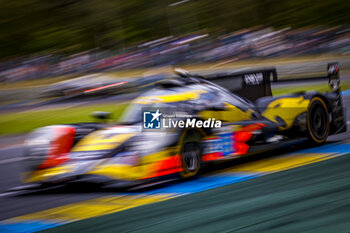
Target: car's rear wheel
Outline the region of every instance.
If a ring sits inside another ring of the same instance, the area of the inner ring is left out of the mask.
[[[329,135],[330,129],[329,115],[327,107],[325,103],[322,99],[318,97],[315,97],[311,99],[308,110],[307,115],[307,122],[308,136],[309,138],[313,143],[320,144],[324,143]]]
[[[183,178],[189,178],[194,176],[197,175],[201,167],[201,155],[200,138],[197,137],[197,135],[191,135],[190,137],[187,135],[184,140],[182,146],[180,154],[181,160],[182,171],[180,172],[180,176]]]

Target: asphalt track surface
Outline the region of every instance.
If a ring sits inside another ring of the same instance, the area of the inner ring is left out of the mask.
[[[48,230],[48,232],[189,232],[349,232],[350,228],[349,218],[350,214],[350,173],[349,168],[350,160],[349,156],[344,156],[314,164],[237,183],[210,190],[149,205],[127,210],[106,216],[81,221]]]
[[[19,178],[21,155],[24,146],[14,144],[0,149],[0,232],[33,232],[48,228],[53,232],[226,232],[350,232],[350,159],[347,155],[350,151],[350,131],[342,134],[330,137],[327,144],[319,148],[292,147],[217,166],[206,171],[200,177],[189,181],[164,184],[141,191],[127,192],[111,189],[106,189],[89,184],[79,183],[38,192],[29,192],[16,191],[10,194],[6,191],[20,184]],[[344,97],[344,107],[350,106],[350,95]],[[349,125],[350,112],[347,108],[347,121]]]

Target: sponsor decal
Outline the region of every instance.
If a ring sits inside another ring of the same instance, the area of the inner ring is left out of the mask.
[[[263,74],[261,73],[251,73],[253,74],[248,74],[244,75],[244,80],[245,84],[250,85],[258,85],[262,83],[263,81]]]
[[[222,133],[224,134],[220,134],[215,138],[203,141],[203,150],[204,154],[221,153],[222,156],[226,156],[231,155],[236,152],[235,151],[234,144],[233,136],[234,138],[234,133]]]
[[[336,63],[331,63],[333,64],[329,64],[328,67],[328,73],[330,74],[337,73],[338,69],[338,64]]]

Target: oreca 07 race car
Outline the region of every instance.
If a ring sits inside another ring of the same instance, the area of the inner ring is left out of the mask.
[[[103,123],[86,123],[49,126],[37,129],[28,135],[22,178],[24,183],[47,184],[77,180],[85,180],[101,182],[105,184],[136,185],[146,182],[155,182],[173,177],[187,178],[195,176],[205,164],[215,161],[229,160],[283,146],[306,138],[315,144],[323,144],[329,135],[346,131],[346,126],[341,96],[339,92],[339,68],[337,63],[328,64],[328,78],[332,91],[322,94],[315,91],[297,93],[273,97],[271,91],[271,79],[277,80],[276,70],[272,68],[243,70],[203,75],[194,75],[182,70],[177,70],[178,76],[166,78],[134,100],[125,111],[118,123],[114,125]],[[98,113],[99,118],[106,118],[106,113]]]

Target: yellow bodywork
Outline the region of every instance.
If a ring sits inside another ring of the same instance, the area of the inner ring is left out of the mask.
[[[107,177],[118,180],[139,180],[144,178],[150,176],[158,170],[158,166],[157,162],[158,162],[171,156],[171,149],[166,149],[164,150],[147,155],[140,158],[141,160],[139,164],[134,166],[130,165],[122,164],[117,164],[106,162],[107,163],[102,163],[97,166],[89,172],[87,174],[101,175]]]
[[[105,134],[101,133],[103,130],[99,131],[97,131],[92,133],[84,138],[79,142],[77,144],[72,150],[72,152],[85,151],[106,150],[114,148],[119,144],[120,144],[127,140],[136,134],[136,133],[119,134],[113,133],[115,134]]]
[[[139,161],[135,165],[127,164],[120,164],[112,162],[115,158],[102,159],[97,161],[83,174],[91,174],[103,176],[119,180],[139,180],[151,176],[157,172],[162,161],[172,156],[179,154],[179,145],[171,148],[167,148],[157,152],[152,153],[148,155],[140,156]],[[280,117],[285,122],[286,126],[280,126],[280,130],[289,129],[293,124],[297,116],[307,111],[310,101],[301,97],[292,97],[277,99],[271,102],[262,114],[265,118],[277,123],[276,117]],[[73,147],[72,152],[96,151],[105,150],[109,150],[115,148],[138,133],[134,132],[118,133],[111,128],[111,130],[99,130],[90,134],[84,138]],[[227,122],[238,122],[252,119],[253,110],[249,109],[245,111],[229,103],[225,103],[225,110],[219,111],[205,110],[200,112],[199,116],[204,119],[213,118]],[[79,170],[79,163],[68,163],[60,166],[36,171],[29,174],[24,174],[24,177],[30,177],[25,179],[25,182],[38,182],[47,180],[52,177],[67,174],[74,174],[74,170]],[[186,101],[190,99],[199,99],[201,94],[207,92],[203,90],[197,90],[171,95],[142,97],[136,98],[135,103],[146,104],[164,102],[171,102]]]
[[[148,104],[165,103],[178,102],[183,101],[187,101],[193,99],[199,99],[201,94],[203,93],[207,93],[207,91],[203,90],[195,90],[191,91],[167,95],[151,96],[147,96],[139,97],[132,103],[143,104]]]
[[[159,167],[159,162],[170,157],[172,155],[176,154],[175,148],[168,148],[163,150],[140,157],[139,164],[131,165],[113,163],[113,158],[105,159],[101,159],[101,161],[96,163],[96,165],[83,174],[77,174],[80,175],[88,174],[104,176],[112,179],[121,180],[125,180],[130,181],[143,179],[150,176],[158,171]],[[27,183],[32,182],[40,182],[48,180],[53,177],[67,174],[71,173],[73,175],[75,170],[81,166],[79,163],[69,163],[64,165],[56,167],[41,170],[37,170],[31,173],[22,174],[23,178],[22,180]]]
[[[249,109],[246,111],[244,111],[240,109],[235,106],[228,103],[225,103],[225,110],[220,111],[212,110],[206,110],[199,112],[199,116],[203,119],[215,118],[217,120],[221,120],[225,122],[236,122],[241,121],[248,120],[252,119],[252,111],[253,110]]]
[[[298,97],[292,97],[277,99],[271,102],[266,109],[261,115],[272,121],[278,123],[275,117],[279,117],[283,119],[286,125],[284,127],[282,126],[279,127],[280,130],[285,130],[290,128],[293,124],[297,116],[307,111],[310,101],[311,100],[305,99],[302,96]]]
[[[51,178],[52,177],[66,174],[72,172],[72,168],[71,166],[63,165],[65,166],[61,166],[45,169],[41,170],[37,170],[33,172],[30,174],[26,173],[22,174],[22,180],[27,183],[34,182],[39,182],[47,180]]]

